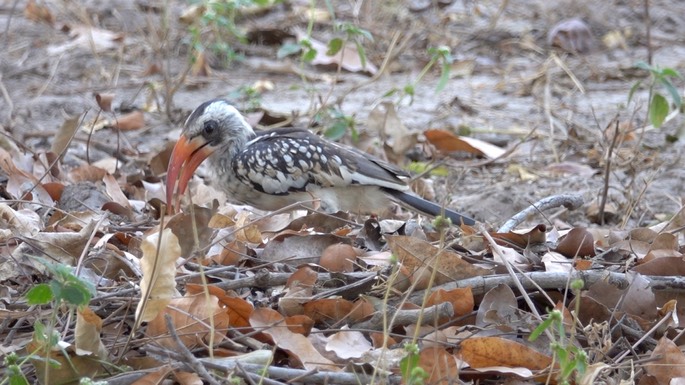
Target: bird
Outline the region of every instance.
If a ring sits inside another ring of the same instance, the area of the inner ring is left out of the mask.
[[[167,171],[166,189],[168,212],[173,212],[172,206],[178,210],[179,202],[173,203],[174,196],[181,197],[196,170],[206,159],[212,174],[210,181],[220,190],[224,191],[231,203],[247,205],[266,211],[275,211],[297,203],[330,213],[341,211],[369,214],[381,212],[393,201],[408,208],[433,217],[442,216],[450,218],[453,224],[475,225],[474,219],[424,199],[412,193],[407,183],[410,175],[399,167],[352,147],[330,141],[302,128],[283,128],[255,131],[235,106],[225,99],[218,98],[203,102],[190,114],[172,151]]]

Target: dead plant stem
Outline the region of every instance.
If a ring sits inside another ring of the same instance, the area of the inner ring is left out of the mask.
[[[600,225],[603,226],[605,222],[605,218],[604,214],[608,195],[610,177],[611,173],[611,163],[613,151],[619,136],[619,120],[615,118],[615,127],[613,136],[610,144],[607,150],[606,158],[605,163],[604,180],[604,184],[600,201],[599,208],[599,217]]]

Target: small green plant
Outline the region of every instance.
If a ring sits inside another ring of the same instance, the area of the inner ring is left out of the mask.
[[[49,283],[38,284],[26,293],[26,297],[28,305],[44,305],[52,302],[52,308],[56,309],[60,306],[65,305],[72,311],[80,307],[87,306],[95,290],[91,284],[76,277],[71,271],[70,267],[60,264],[53,264],[44,260],[40,260],[51,274],[52,278]],[[21,385],[29,383],[20,368],[30,359],[45,362],[46,372],[50,366],[60,365],[56,361],[49,358],[50,351],[59,345],[60,337],[59,333],[55,328],[57,317],[57,311],[54,311],[47,325],[39,321],[34,324],[33,341],[38,348],[31,352],[25,357],[20,357],[13,353],[6,356],[3,363],[7,369],[6,374],[0,384]]]
[[[407,354],[407,355],[401,359],[399,364],[402,378],[407,385],[423,385],[425,380],[428,378],[428,374],[424,369],[419,366],[419,362],[420,358],[418,345],[414,343],[408,343],[403,346]]]
[[[198,22],[190,26],[189,30],[191,38],[192,58],[196,58],[199,53],[209,49],[227,65],[236,60],[241,60],[242,56],[236,52],[233,46],[236,42],[247,43],[245,33],[237,26],[236,21],[242,10],[251,7],[267,7],[282,0],[204,0],[201,6],[204,11]],[[203,32],[210,32],[209,36],[203,37]]]
[[[347,132],[350,132],[353,141],[358,141],[358,132],[356,129],[356,122],[353,116],[347,115],[339,109],[334,107],[322,108],[315,116],[313,121],[325,127],[323,133],[325,137],[331,140],[338,140],[344,137]]]
[[[558,310],[552,310],[549,314],[547,319],[542,322],[530,335],[529,340],[534,341],[544,332],[549,329],[551,332],[551,340],[550,345],[554,357],[553,362],[558,362],[559,366],[559,372],[557,375],[558,384],[563,385],[571,384],[573,376],[577,380],[582,377],[587,368],[587,354],[579,347],[574,344],[574,339],[567,337],[563,320],[563,313]],[[571,283],[571,288],[576,295],[579,295],[583,285],[583,280],[576,280]],[[579,301],[576,301],[576,315],[579,310]]]
[[[430,59],[422,69],[415,79],[410,83],[404,86],[402,89],[394,88],[382,96],[387,97],[400,93],[400,98],[399,102],[403,101],[405,97],[409,97],[409,104],[412,104],[414,99],[416,86],[418,85],[423,78],[434,66],[439,65],[441,75],[435,90],[436,93],[441,92],[446,86],[450,78],[451,65],[453,61],[450,49],[445,46],[441,46],[437,47],[432,47],[428,49],[428,54],[430,55]]]
[[[232,100],[238,100],[243,102],[243,107],[242,105],[241,110],[246,111],[253,111],[259,109],[261,106],[262,99],[261,98],[262,94],[256,87],[252,86],[242,86],[237,89],[229,93],[228,97]]]
[[[365,40],[373,41],[373,37],[371,33],[352,23],[346,22],[339,22],[335,24],[333,32],[338,35],[345,35],[342,37],[335,37],[328,41],[325,54],[328,56],[334,56],[340,52],[349,42],[355,45],[362,67],[366,67],[367,57],[363,44]],[[319,53],[309,37],[312,34],[308,32],[307,37],[301,38],[297,43],[289,42],[282,45],[277,54],[278,59],[300,53],[300,60],[304,63],[311,63]]]
[[[650,65],[644,62],[638,62],[635,67],[649,72],[649,84],[648,88],[649,92],[648,121],[656,128],[661,127],[671,110],[671,106],[666,97],[659,92],[659,88],[664,88],[671,97],[673,105],[673,110],[680,110],[682,107],[682,98],[680,93],[672,81],[678,79],[683,80],[683,76],[676,70],[672,68],[661,68],[656,65]],[[635,92],[643,84],[641,79],[631,87],[628,97],[629,104]]]

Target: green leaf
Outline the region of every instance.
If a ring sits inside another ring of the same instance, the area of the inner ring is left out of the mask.
[[[315,49],[311,48],[304,53],[302,59],[306,62],[312,62],[316,56],[317,52]]]
[[[546,319],[534,330],[533,331],[529,337],[529,341],[535,341],[544,331],[550,327],[553,321],[552,317],[549,317]]]
[[[640,80],[635,83],[635,85],[634,83],[630,90],[628,95],[628,99],[627,103],[629,104],[631,101],[634,94],[640,86],[642,84],[642,80]]]
[[[287,57],[300,52],[302,50],[302,46],[296,43],[284,43],[279,49],[277,53],[277,58],[280,59]]]
[[[400,367],[402,378],[407,379],[411,376],[413,369],[417,367],[419,360],[419,355],[416,353],[410,353],[400,360]]]
[[[659,128],[663,123],[669,112],[669,107],[668,102],[665,97],[658,93],[655,93],[652,98],[649,108],[649,121],[655,128]]]
[[[661,70],[661,74],[665,76],[675,77],[678,78],[683,79],[683,76],[676,70],[672,68],[665,68]]]
[[[347,130],[347,124],[343,121],[336,121],[324,132],[324,136],[332,140],[337,140],[343,137]]]
[[[638,62],[633,66],[636,68],[646,70],[652,72],[654,71],[654,68],[645,62],[641,61],[639,62]]]
[[[9,385],[27,385],[29,384],[23,373],[18,365],[11,365],[7,368],[9,375]]]
[[[438,93],[442,91],[446,86],[449,81],[450,75],[450,65],[448,62],[444,62],[441,68],[441,76],[438,83],[436,87],[436,93]]]
[[[670,94],[673,100],[676,109],[680,108],[682,104],[682,99],[680,93],[673,84],[673,83],[668,80],[669,79],[661,78],[660,80],[663,85]]]
[[[335,38],[330,40],[327,46],[327,50],[326,55],[329,56],[333,56],[337,54],[342,49],[343,45],[343,40],[339,38]]]
[[[31,289],[26,295],[27,301],[29,305],[39,305],[48,303],[54,299],[52,290],[48,284],[38,284]]]
[[[62,299],[66,302],[71,305],[78,306],[84,306],[89,303],[91,298],[91,294],[86,286],[80,283],[71,282],[63,287],[62,292]]]
[[[392,89],[388,91],[384,94],[383,93],[382,97],[385,98],[389,97],[395,94],[399,91],[397,88],[392,88]]]
[[[356,41],[355,43],[357,50],[361,63],[362,68],[366,69],[367,61],[367,59],[363,45],[359,42]]]

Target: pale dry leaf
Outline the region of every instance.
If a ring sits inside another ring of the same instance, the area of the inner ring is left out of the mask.
[[[548,43],[550,46],[557,47],[565,51],[572,53],[585,53],[591,50],[594,44],[594,39],[589,27],[584,21],[578,18],[573,18],[562,20],[553,27],[548,34]]]
[[[369,114],[367,121],[367,125],[368,129],[380,133],[387,146],[391,148],[395,159],[400,155],[405,156],[407,151],[413,147],[417,142],[418,132],[410,132],[402,122],[397,113],[394,103],[385,101],[378,104]]]
[[[243,364],[251,364],[268,365],[272,363],[274,358],[274,351],[265,349],[262,349],[239,355],[227,357],[217,357],[211,358],[209,357],[202,360],[210,362],[220,365],[231,365],[237,362]]]
[[[541,259],[542,264],[545,266],[545,271],[549,272],[553,272],[570,273],[574,271],[574,267],[570,259],[557,252],[550,251],[545,253]]]
[[[514,368],[502,366],[491,366],[487,367],[477,368],[472,368],[473,370],[484,373],[495,372],[493,373],[509,374],[513,374],[522,378],[530,378],[533,376],[533,372],[529,369],[524,367],[514,367]]]
[[[358,358],[362,357],[365,352],[370,350],[373,348],[371,344],[361,332],[349,330],[349,326],[344,326],[340,331],[328,337],[328,341],[325,347],[325,350],[334,352],[339,358],[343,359]]]
[[[39,232],[29,239],[25,239],[21,245],[12,251],[11,255],[12,257],[0,264],[0,281],[26,274],[27,269],[33,269],[41,273],[45,273],[45,266],[41,263],[36,262],[36,258],[44,258],[49,255],[51,261],[68,265],[73,266],[83,252],[84,248],[88,246],[87,241],[95,229],[96,221],[91,221],[78,232]]]
[[[35,161],[31,156],[11,154],[4,149],[0,147],[0,167],[8,177],[5,188],[9,194],[17,199],[21,199],[33,201],[49,206],[53,206],[54,202],[51,196],[39,182],[37,177],[32,174],[33,166]]]
[[[67,30],[71,40],[60,44],[47,47],[47,53],[52,56],[61,54],[76,49],[80,49],[88,51],[102,52],[118,48],[124,41],[124,34],[83,25],[67,26],[63,28]]]
[[[54,137],[51,146],[50,151],[58,155],[62,158],[66,152],[69,145],[79,127],[79,122],[80,124],[82,116],[77,116],[65,120]]]
[[[75,341],[76,355],[93,355],[103,360],[107,360],[108,351],[100,337],[103,322],[101,318],[97,315],[88,307],[84,307],[78,311],[76,324],[74,333]]]
[[[94,166],[105,170],[109,173],[112,174],[116,173],[119,162],[117,158],[111,157],[108,157],[101,159],[91,164]]]
[[[16,211],[8,205],[4,203],[0,203],[0,228],[8,231],[10,237],[17,235],[25,237],[32,237],[42,230],[42,221],[39,215],[35,211],[27,209],[21,209]]]
[[[628,275],[631,279],[630,285],[623,295],[625,296],[620,309],[632,315],[638,316],[645,319],[655,319],[657,311],[657,306],[654,292],[651,286],[650,280],[638,273]]]
[[[128,210],[132,210],[131,205],[128,199],[124,194],[114,176],[108,173],[102,179],[105,185],[106,191],[110,198],[115,202],[122,206]]]
[[[477,312],[475,325],[483,329],[492,324],[504,327],[516,321],[517,305],[516,297],[512,289],[508,285],[500,284],[488,291],[482,299]],[[496,330],[492,330],[493,334],[500,332]]]
[[[138,324],[154,319],[167,305],[175,297],[180,296],[176,288],[175,276],[176,272],[176,261],[181,255],[181,247],[177,238],[170,229],[165,229],[160,233],[158,227],[142,239],[141,249],[143,255],[140,262],[143,275],[140,286],[143,299],[139,302],[136,311],[136,320]],[[160,235],[162,238],[160,243]]]

